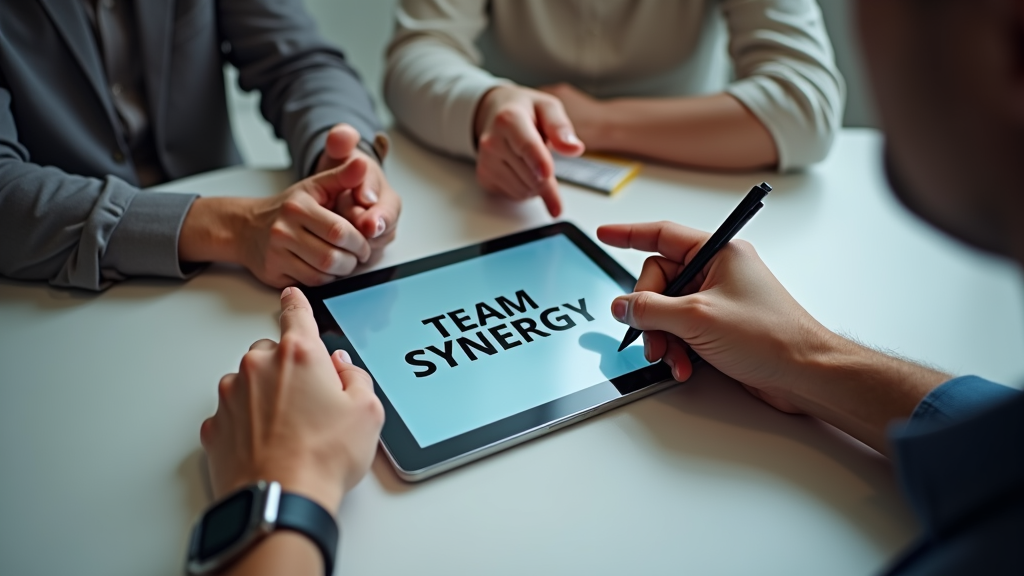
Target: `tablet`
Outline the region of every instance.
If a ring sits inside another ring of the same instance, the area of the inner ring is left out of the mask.
[[[387,415],[380,441],[401,478],[411,481],[421,480],[599,413],[671,385],[670,369],[662,363],[649,365],[638,342],[620,353],[616,350],[627,328],[613,319],[609,308],[613,298],[633,290],[635,279],[578,228],[568,223],[558,223],[342,280],[322,287],[307,289],[322,338],[330,353],[343,347],[356,364],[369,372]]]

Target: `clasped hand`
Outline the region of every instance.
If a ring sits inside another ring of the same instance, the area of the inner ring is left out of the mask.
[[[317,163],[317,173],[291,186],[283,192],[268,198],[197,198],[182,225],[179,241],[179,259],[186,262],[231,262],[243,265],[264,283],[276,287],[302,284],[311,286],[324,284],[351,273],[359,264],[366,263],[393,239],[401,207],[401,200],[388,183],[378,163],[356,148],[360,136],[353,127],[341,124],[328,133],[324,151]]]

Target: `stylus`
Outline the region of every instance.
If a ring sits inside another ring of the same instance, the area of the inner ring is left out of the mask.
[[[763,206],[762,201],[772,189],[765,181],[753,187],[723,223],[700,249],[694,258],[686,264],[681,272],[668,286],[661,294],[668,296],[679,296],[683,290],[711,260],[742,228]],[[620,352],[642,335],[642,331],[631,327],[627,331],[623,340],[618,349]]]

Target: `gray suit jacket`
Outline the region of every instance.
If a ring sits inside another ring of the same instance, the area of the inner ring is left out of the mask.
[[[178,232],[194,196],[141,191],[113,107],[99,51],[81,0],[0,0],[0,185],[0,275],[18,279],[47,280],[52,284],[97,290],[129,275],[182,276],[177,255]],[[327,130],[337,122],[348,122],[369,141],[380,128],[370,97],[341,52],[321,39],[301,0],[137,0],[135,6],[149,111],[159,160],[168,177],[174,179],[240,162],[228,120],[222,66],[228,61],[239,69],[241,88],[262,92],[262,113],[288,145],[298,177],[307,174],[322,149]]]

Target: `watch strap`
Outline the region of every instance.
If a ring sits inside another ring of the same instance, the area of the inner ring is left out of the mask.
[[[361,137],[357,144],[357,148],[372,158],[376,159],[378,164],[383,165],[383,156],[374,144]]]
[[[339,537],[339,528],[333,516],[321,506],[312,500],[296,494],[284,492],[281,495],[276,524],[277,529],[286,529],[296,531],[310,538],[320,550],[324,561],[325,574],[329,576],[333,573]]]

